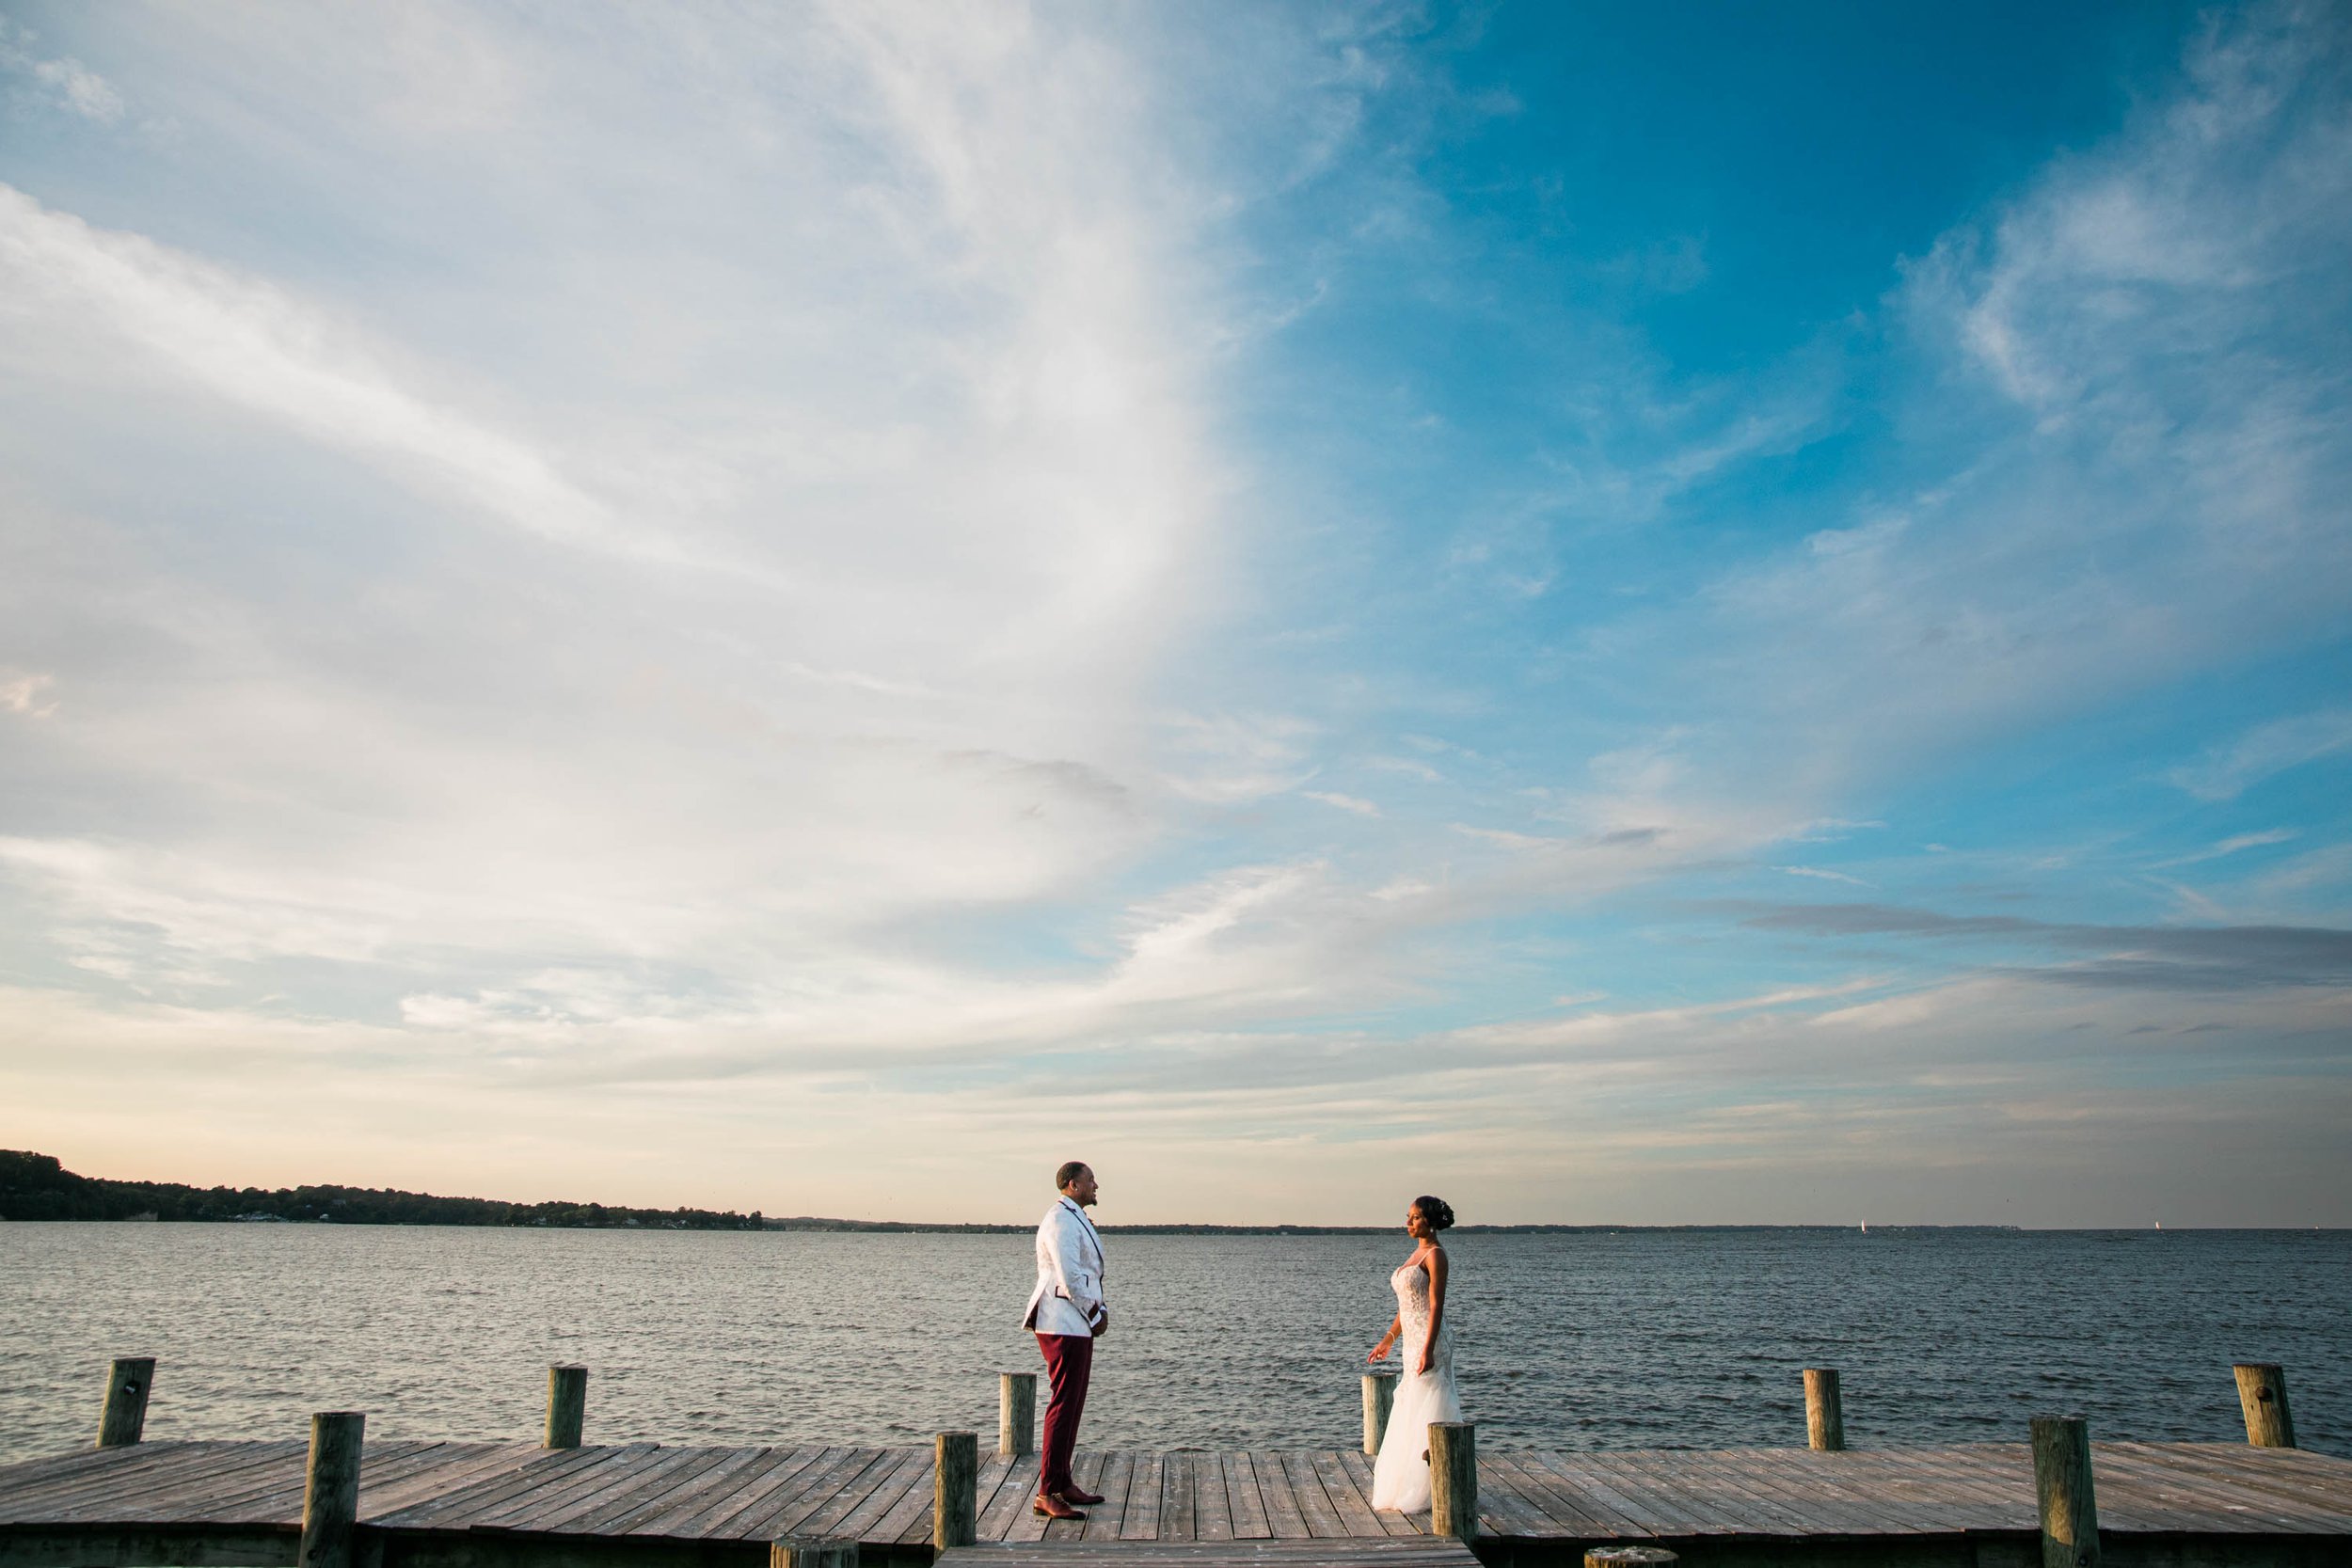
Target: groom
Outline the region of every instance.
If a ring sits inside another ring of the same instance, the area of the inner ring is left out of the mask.
[[[1040,1224],[1036,1238],[1037,1283],[1027,1306],[1023,1326],[1035,1331],[1047,1366],[1050,1396],[1044,1418],[1039,1492],[1033,1510],[1050,1518],[1082,1519],[1087,1516],[1073,1505],[1101,1503],[1101,1496],[1077,1490],[1072,1479],[1073,1453],[1089,1387],[1094,1341],[1107,1332],[1109,1316],[1103,1298],[1104,1260],[1101,1237],[1084,1211],[1097,1201],[1097,1179],[1086,1164],[1073,1161],[1060,1165],[1055,1176],[1060,1196]]]

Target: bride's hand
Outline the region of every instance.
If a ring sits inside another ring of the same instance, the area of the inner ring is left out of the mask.
[[[1366,1359],[1368,1363],[1375,1363],[1385,1360],[1390,1355],[1392,1341],[1390,1338],[1384,1336],[1368,1354]]]
[[[1412,1375],[1419,1376],[1427,1372],[1429,1358],[1427,1349],[1423,1347],[1416,1350],[1409,1359],[1409,1370]]]

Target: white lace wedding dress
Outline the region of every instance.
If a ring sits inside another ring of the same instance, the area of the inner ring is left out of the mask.
[[[1430,1320],[1429,1273],[1417,1263],[1406,1263],[1391,1275],[1402,1329],[1398,1344],[1404,1366],[1374,1469],[1373,1506],[1414,1513],[1430,1508],[1431,1488],[1427,1451],[1427,1427],[1431,1422],[1463,1420],[1463,1413],[1454,1384],[1451,1323],[1441,1323],[1427,1370],[1416,1376],[1410,1369]]]

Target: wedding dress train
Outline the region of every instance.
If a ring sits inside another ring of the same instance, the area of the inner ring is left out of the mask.
[[[1431,1488],[1427,1451],[1427,1427],[1431,1422],[1463,1420],[1463,1413],[1454,1384],[1451,1326],[1441,1323],[1426,1370],[1417,1375],[1410,1370],[1414,1355],[1427,1330],[1430,1315],[1430,1278],[1424,1268],[1410,1262],[1391,1274],[1402,1331],[1398,1343],[1405,1362],[1375,1465],[1372,1502],[1375,1508],[1416,1513],[1430,1507]]]

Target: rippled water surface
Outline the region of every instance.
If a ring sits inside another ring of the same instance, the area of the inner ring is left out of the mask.
[[[514,1437],[538,1431],[548,1361],[590,1365],[590,1440],[908,1442],[951,1427],[994,1432],[997,1370],[1039,1365],[1016,1321],[1032,1275],[1027,1236],[859,1235],[0,1223],[0,1459],[88,1443],[110,1355],[151,1353],[161,1360],[147,1432],[152,1437],[302,1435],[311,1410],[364,1409],[373,1436]],[[1699,1232],[1454,1237],[1451,1243],[1465,1402],[1485,1443],[1607,1447],[1803,1443],[1802,1366],[1841,1367],[1851,1443],[2017,1438],[2037,1411],[2084,1411],[2096,1436],[2242,1440],[2230,1362],[2281,1361],[2303,1446],[2352,1453],[2352,1234],[2342,1232]],[[1117,1333],[1102,1346],[1085,1445],[1341,1446],[1359,1435],[1359,1360],[1387,1322],[1386,1274],[1410,1248],[1401,1237],[1112,1237],[1108,1239]]]

